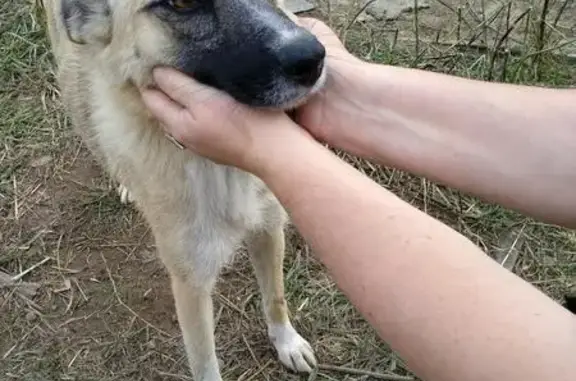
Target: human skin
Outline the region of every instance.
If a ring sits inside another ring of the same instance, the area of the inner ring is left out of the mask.
[[[325,90],[299,111],[298,122],[310,132],[315,138],[359,156],[416,174],[546,222],[576,228],[576,89],[556,89],[487,82],[419,70],[365,63],[350,55],[327,26],[315,20],[305,20],[306,25],[327,45],[331,78]]]
[[[338,285],[379,334],[401,356],[418,376],[429,381],[539,381],[543,380],[570,381],[576,379],[576,317],[532,286],[497,264],[465,237],[410,205],[360,173],[317,142],[312,136],[361,156],[424,174],[465,190],[557,223],[574,223],[574,200],[568,189],[576,172],[565,148],[573,149],[574,140],[568,142],[571,115],[570,91],[532,89],[485,84],[433,74],[372,65],[335,55],[328,63],[333,76],[325,94],[313,99],[297,116],[308,132],[277,111],[248,109],[218,91],[203,86],[175,70],[157,69],[154,76],[160,90],[143,90],[143,100],[169,133],[186,147],[221,164],[232,165],[253,173],[266,183],[289,212],[291,219]],[[548,186],[525,178],[526,172],[547,175]],[[489,125],[502,137],[489,137],[466,126],[471,123],[485,132]],[[538,132],[538,126],[545,122],[550,136]],[[505,151],[499,146],[510,139]],[[505,191],[495,191],[496,183]],[[523,144],[512,141],[512,135]]]

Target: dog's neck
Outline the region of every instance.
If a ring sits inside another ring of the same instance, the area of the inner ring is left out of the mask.
[[[112,98],[116,100],[119,106],[120,104],[124,112],[142,118],[144,115],[146,124],[158,125],[158,123],[145,105],[142,99],[141,90],[145,86],[138,84],[132,79],[117,80],[113,77],[105,76],[105,78],[108,78],[107,85],[108,90]]]

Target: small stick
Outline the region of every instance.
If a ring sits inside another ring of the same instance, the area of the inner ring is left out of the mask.
[[[27,274],[45,263],[51,259],[50,257],[45,257],[43,260],[37,263],[26,270],[17,275],[13,276],[11,280],[14,282],[18,281],[19,280]]]
[[[559,9],[557,14],[552,25],[555,29],[557,25],[565,11],[568,5],[568,3],[572,1],[573,0],[564,0],[564,1]]]
[[[375,378],[380,380],[397,381],[414,381],[415,379],[409,376],[403,376],[390,373],[379,373],[360,369],[345,367],[338,366],[326,364],[321,364],[317,367],[322,370],[335,371],[354,375],[367,376]]]
[[[419,8],[418,0],[414,0],[413,4],[414,8],[414,24],[415,46],[415,55],[413,64],[416,65],[420,55],[420,43],[419,22],[419,11],[418,6]]]
[[[149,327],[155,330],[159,333],[167,337],[172,337],[170,334],[157,327],[142,317],[138,314],[129,306],[124,302],[120,296],[115,282],[113,278],[109,267],[105,258],[101,252],[101,257],[105,265],[107,273],[113,288],[114,294],[119,304],[129,311],[132,315],[140,320],[144,323]]]
[[[348,31],[354,24],[357,20],[360,15],[373,3],[377,0],[369,0],[356,12],[352,18],[348,23],[338,34],[341,40],[345,43],[346,43],[346,38]]]
[[[188,381],[192,381],[194,380],[190,377],[185,376],[172,373],[165,372],[157,370],[156,369],[156,373],[161,376],[179,379],[180,380]]]
[[[238,380],[239,381],[249,381],[253,380],[264,370],[269,366],[272,361],[272,360],[269,359],[264,365],[259,367],[256,371],[255,373],[254,373],[246,379],[242,379],[242,375]]]
[[[13,178],[14,198],[14,216],[16,221],[20,220],[19,219],[19,205],[18,200],[17,185],[17,181],[15,175]]]

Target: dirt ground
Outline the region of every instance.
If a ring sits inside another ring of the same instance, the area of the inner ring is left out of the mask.
[[[0,380],[38,381],[67,380],[190,380],[166,272],[155,256],[154,242],[144,221],[131,206],[122,205],[108,181],[72,131],[60,105],[40,10],[33,3],[0,0],[0,241]],[[537,25],[540,3],[525,15],[527,2],[501,3],[528,26],[525,32],[519,27],[503,37],[515,18],[499,12],[492,20],[479,3],[431,0],[430,8],[402,15],[398,21],[373,21],[351,25],[358,6],[344,14],[330,11],[324,2],[311,14],[325,19],[338,29],[356,54],[372,61],[418,67],[472,77],[567,86],[576,84],[576,69],[571,60],[548,54],[575,47],[570,41],[576,34],[576,7],[573,1],[552,3],[545,39],[540,43]],[[217,349],[224,380],[345,380],[414,379],[402,360],[386,347],[337,289],[295,230],[290,228],[285,268],[287,297],[295,326],[312,343],[321,365],[318,372],[308,377],[291,374],[276,361],[275,354],[267,339],[255,278],[243,252],[223,273],[214,295]],[[557,300],[576,285],[576,235],[572,231],[542,224],[422,179],[342,155],[365,173],[407,200],[470,238],[495,259]],[[485,0],[484,9],[499,9],[497,2]],[[554,17],[563,8],[562,17]]]

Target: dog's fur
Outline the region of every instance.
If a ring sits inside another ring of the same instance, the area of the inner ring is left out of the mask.
[[[178,317],[192,373],[197,381],[221,381],[214,343],[211,291],[222,266],[229,261],[240,244],[246,241],[261,292],[268,333],[282,363],[295,371],[310,371],[316,361],[310,345],[295,331],[289,319],[283,286],[284,226],[288,217],[278,201],[258,178],[234,168],[219,165],[177,147],[165,138],[161,128],[142,103],[138,87],[152,84],[151,70],[158,65],[168,65],[194,75],[203,82],[226,91],[240,101],[249,105],[283,108],[298,102],[315,91],[323,82],[324,72],[305,85],[298,85],[282,74],[272,54],[290,39],[305,41],[303,48],[318,49],[315,39],[265,0],[198,0],[198,5],[192,12],[176,13],[163,0],[44,0],[50,40],[58,69],[58,79],[63,101],[73,124],[96,157],[143,213],[153,232],[159,255],[169,272]]]

